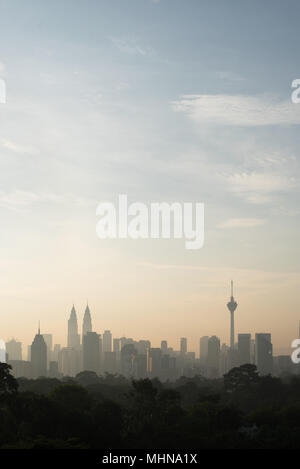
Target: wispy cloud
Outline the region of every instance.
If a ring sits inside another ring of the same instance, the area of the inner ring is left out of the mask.
[[[287,124],[300,124],[300,106],[293,104],[290,100],[280,101],[275,98],[264,96],[230,95],[220,94],[218,95],[182,95],[179,100],[172,102],[173,109],[178,112],[186,113],[191,119],[200,124],[209,124],[235,126],[257,126]]]
[[[80,197],[70,194],[41,193],[37,193],[28,191],[18,190],[14,190],[9,192],[0,192],[0,207],[10,210],[19,212],[23,212],[27,210],[31,207],[39,203],[49,203],[63,205],[72,205],[81,206],[96,205],[96,201],[91,199]]]
[[[235,173],[228,178],[230,191],[235,193],[250,202],[257,203],[264,203],[270,201],[273,195],[277,193],[288,192],[294,189],[298,185],[297,181],[294,177],[282,175],[275,173],[241,172],[243,173]]]
[[[253,227],[260,226],[266,223],[266,219],[250,218],[233,218],[226,220],[219,225],[220,228],[232,229],[237,228],[248,228]]]
[[[114,46],[120,50],[121,52],[132,55],[138,55],[143,56],[152,55],[154,51],[151,47],[147,46],[141,46],[138,42],[136,38],[127,36],[125,37],[111,37],[109,38]]]
[[[36,149],[34,147],[30,146],[22,145],[18,143],[14,142],[10,140],[4,139],[0,139],[0,146],[3,148],[16,153],[35,153],[36,151]]]

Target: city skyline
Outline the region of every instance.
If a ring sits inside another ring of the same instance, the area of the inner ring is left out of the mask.
[[[88,332],[92,332],[92,317],[88,302],[87,300],[83,315],[80,328],[80,322],[78,318],[78,311],[73,303],[67,323],[68,324],[65,339],[62,343],[54,342],[62,347],[70,347],[76,349],[78,349],[82,343],[83,337]],[[254,336],[259,333],[263,334],[267,333],[271,335],[270,332],[262,331],[258,332],[255,328],[250,329],[256,332],[240,331],[235,332],[235,323],[233,314],[238,305],[233,295],[233,280],[231,280],[231,285],[230,300],[226,305],[231,314],[228,322],[229,326],[229,339],[228,341],[220,339],[220,344],[226,344],[233,351],[238,344],[238,336],[245,335],[245,336],[249,335]],[[165,342],[175,350],[180,350],[182,345],[182,340],[186,340],[186,344],[189,344],[188,351],[195,353],[196,357],[201,358],[200,356],[199,337],[198,340],[198,348],[193,349],[190,346],[189,338],[183,335],[177,338],[177,342],[173,344],[170,343],[167,337],[161,337],[159,340],[159,344],[155,342],[153,343],[149,337],[141,337],[138,339],[127,334],[120,336],[112,336],[117,339],[128,338],[135,340],[148,340],[153,345],[162,347],[162,343]],[[277,350],[279,356],[283,351],[288,352],[292,350],[290,345],[283,349],[278,349],[273,344],[275,355]],[[109,332],[111,335],[111,329],[94,330],[102,338],[105,332]],[[53,337],[53,333],[49,332],[44,332],[40,335],[51,335],[51,342]],[[19,341],[17,337],[11,336],[6,342],[13,340]],[[38,336],[40,333],[40,319],[38,322]],[[32,344],[28,343],[26,348],[28,348]],[[23,354],[23,361],[25,358]],[[300,323],[298,322],[298,328]],[[83,332],[80,334],[80,330]]]
[[[52,378],[75,377],[82,372],[93,372],[100,376],[106,373],[116,375],[121,374],[126,378],[134,378],[143,379],[148,377],[174,381],[182,376],[192,377],[199,375],[208,378],[219,378],[235,367],[248,364],[255,364],[259,373],[263,375],[274,374],[280,376],[283,372],[298,373],[298,368],[292,361],[291,356],[287,355],[274,356],[273,350],[272,335],[268,332],[255,332],[255,338],[251,338],[251,333],[238,333],[236,342],[233,313],[236,309],[237,305],[233,295],[233,281],[231,281],[231,291],[230,302],[226,304],[230,312],[230,345],[221,342],[216,335],[199,337],[199,354],[188,350],[188,341],[187,337],[181,337],[178,349],[169,346],[167,339],[161,340],[160,347],[154,347],[148,339],[135,339],[123,336],[119,338],[114,337],[110,330],[106,330],[100,333],[92,329],[92,315],[87,302],[82,323],[82,335],[80,336],[76,310],[73,303],[67,323],[67,344],[61,344],[53,343],[53,334],[41,333],[39,320],[38,328],[31,345],[27,347],[27,358],[22,356],[22,343],[12,339],[6,343],[6,356],[15,376],[36,379],[43,376]]]

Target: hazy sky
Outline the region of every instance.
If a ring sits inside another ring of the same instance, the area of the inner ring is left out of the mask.
[[[198,350],[199,336],[216,334],[224,341],[229,341],[229,313],[226,308],[231,278],[235,280],[237,301],[236,332],[271,332],[275,348],[287,348],[297,335],[300,312],[299,289],[300,283],[299,248],[300,106],[291,102],[291,82],[300,76],[299,47],[299,1],[131,0],[0,0],[0,75],[7,85],[7,103],[0,106],[0,338],[15,337],[26,344],[31,342],[40,318],[42,332],[54,334],[54,343],[66,342],[66,322],[74,301],[81,322],[87,298],[91,309],[94,328],[99,332],[110,328],[115,337],[149,338],[156,347],[163,338],[176,348],[182,335],[188,337],[190,350]],[[96,207],[100,201],[115,201],[118,194],[127,194],[130,201],[151,202],[205,202],[205,245],[200,251],[187,251],[182,240],[101,240],[96,237]]]

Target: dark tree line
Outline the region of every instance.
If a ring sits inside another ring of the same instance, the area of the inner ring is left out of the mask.
[[[71,448],[112,449],[116,448],[147,449],[164,448],[168,449],[205,448],[300,448],[300,376],[287,376],[284,380],[269,376],[259,376],[255,366],[249,364],[233,369],[221,379],[209,380],[199,376],[192,378],[182,377],[174,383],[161,383],[158,379],[128,380],[121,376],[112,375],[98,376],[92,372],[81,372],[74,378],[55,379],[43,378],[32,380],[21,378],[17,380],[12,376],[10,366],[0,362],[0,448]]]

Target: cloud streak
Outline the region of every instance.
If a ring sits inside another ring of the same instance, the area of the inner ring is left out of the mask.
[[[274,98],[265,96],[229,95],[223,94],[215,95],[182,95],[179,100],[172,102],[173,111],[184,113],[189,116],[192,120],[199,124],[208,124],[234,126],[252,126],[283,125],[300,124],[300,106],[293,104],[290,100],[280,101]]]
[[[254,218],[233,218],[226,220],[219,225],[220,228],[230,229],[239,228],[247,228],[260,226],[266,223],[266,220],[262,219]]]

